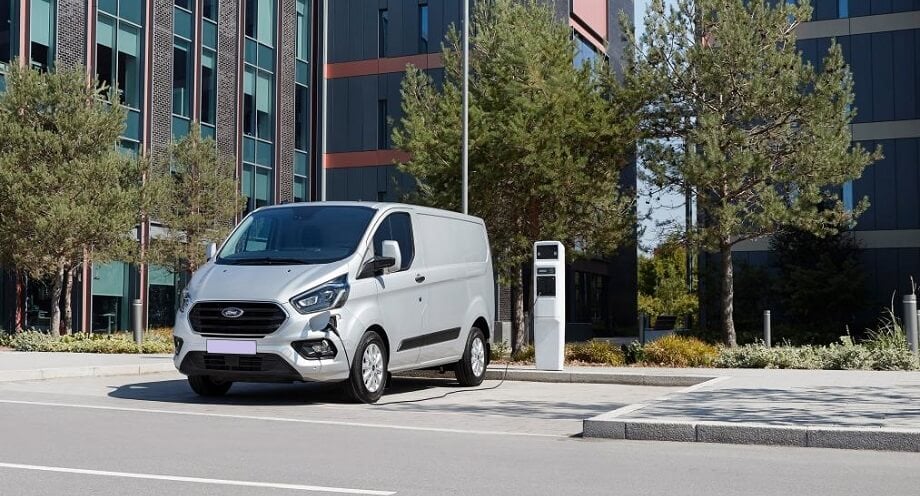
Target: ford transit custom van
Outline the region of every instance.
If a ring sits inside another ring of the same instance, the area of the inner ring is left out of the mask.
[[[187,377],[192,390],[203,396],[224,395],[234,382],[342,382],[346,392],[355,400],[371,403],[380,399],[391,372],[433,367],[452,368],[462,386],[476,386],[482,382],[489,359],[490,326],[494,319],[493,271],[486,229],[481,219],[448,211],[391,203],[321,202],[264,207],[247,215],[219,249],[209,248],[209,261],[194,274],[182,295],[175,326],[175,366]]]

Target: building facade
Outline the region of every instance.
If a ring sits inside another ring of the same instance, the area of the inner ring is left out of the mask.
[[[399,90],[407,63],[427,70],[436,81],[443,76],[440,47],[448,28],[461,22],[462,0],[0,0],[0,87],[8,63],[27,63],[42,69],[80,65],[118,91],[129,116],[121,145],[128,153],[161,154],[170,141],[186,135],[193,122],[199,123],[203,134],[214,139],[220,152],[236,161],[241,195],[247,199],[247,210],[278,203],[323,200],[397,201],[415,185],[392,164],[402,157],[390,144],[391,123],[401,117]],[[171,325],[180,279],[163,269],[118,263],[88,264],[78,278],[74,319],[76,328],[103,330],[128,328],[131,301],[141,299],[149,326]],[[569,272],[575,294],[570,312],[581,324],[630,326],[635,322],[635,258],[624,255],[611,260],[584,262]],[[617,12],[633,16],[632,0],[549,0],[578,43],[578,59],[604,57],[617,64],[622,48]],[[8,270],[0,285],[0,327],[48,325],[48,289],[37,281],[17,281]],[[135,229],[138,242],[147,243],[158,226],[143,223]],[[623,184],[635,188],[635,170],[628,170]]]
[[[812,0],[813,20],[798,28],[799,46],[805,58],[819,69],[832,39],[836,39],[853,74],[857,114],[851,127],[854,140],[870,150],[881,144],[885,158],[867,169],[861,178],[845,185],[840,192],[844,203],[851,208],[866,196],[872,205],[858,220],[853,232],[861,248],[861,257],[871,298],[864,319],[871,325],[882,308],[890,305],[893,290],[902,295],[911,292],[910,277],[920,281],[920,0]],[[735,256],[740,265],[764,266],[770,263],[769,243],[766,239],[738,245]]]

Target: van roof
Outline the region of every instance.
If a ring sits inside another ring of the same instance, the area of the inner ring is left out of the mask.
[[[279,209],[294,207],[313,206],[356,206],[370,208],[377,210],[387,210],[391,208],[402,208],[419,212],[425,212],[479,223],[483,223],[481,218],[448,210],[434,208],[417,205],[391,202],[374,202],[352,201],[318,201],[314,202],[308,202],[288,203],[261,207],[256,210]]]

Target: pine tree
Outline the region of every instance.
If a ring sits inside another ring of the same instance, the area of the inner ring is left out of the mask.
[[[157,159],[148,162],[148,179],[143,190],[145,207],[150,219],[165,226],[164,234],[151,240],[148,260],[163,266],[177,274],[195,272],[205,261],[205,248],[210,242],[220,243],[228,234],[244,205],[244,201],[238,192],[233,162],[220,155],[213,140],[201,137],[199,124],[193,124],[188,135],[171,145],[166,153]]]
[[[796,45],[796,28],[811,17],[809,2],[790,3],[760,0],[679,0],[667,11],[662,0],[652,0],[645,22],[645,33],[640,39],[630,38],[636,56],[627,63],[630,87],[647,94],[642,126],[650,139],[641,148],[641,157],[653,185],[691,191],[703,220],[692,234],[694,244],[721,254],[721,318],[724,344],[736,345],[733,311],[734,295],[732,249],[737,243],[770,235],[784,226],[793,226],[818,235],[834,234],[841,225],[851,225],[867,205],[865,200],[849,211],[835,194],[841,184],[859,178],[866,167],[881,156],[853,144],[849,125],[854,116],[852,78],[838,44],[832,44],[819,70],[804,60]]]
[[[570,30],[540,1],[499,0],[477,3],[471,26],[470,87],[470,213],[486,220],[497,274],[512,289],[512,348],[518,351],[525,341],[525,311],[530,311],[523,298],[522,265],[530,259],[534,240],[561,239],[575,256],[606,255],[632,238],[635,229],[633,191],[620,191],[620,172],[632,157],[636,125],[630,99],[603,64],[576,67]],[[409,68],[402,87],[404,117],[394,131],[394,143],[412,158],[399,166],[418,181],[417,201],[442,208],[459,209],[461,202],[461,124],[462,56],[460,35],[452,29],[443,48],[444,80],[439,87],[421,70]]]
[[[51,334],[59,335],[61,328],[61,296],[72,283],[73,270],[82,262],[85,248],[96,246],[103,248],[117,243],[129,235],[135,219],[132,213],[137,191],[132,161],[116,148],[124,128],[125,112],[105,86],[94,80],[88,81],[85,69],[77,68],[45,73],[13,63],[6,79],[6,91],[0,95],[0,199],[0,232],[2,259],[35,279],[52,279]],[[71,324],[68,320],[63,326],[66,332]]]

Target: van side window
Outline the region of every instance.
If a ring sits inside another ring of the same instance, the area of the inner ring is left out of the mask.
[[[382,256],[382,249],[383,241],[390,240],[397,241],[400,247],[401,263],[399,270],[405,270],[410,267],[414,257],[414,242],[410,215],[407,213],[393,213],[386,217],[380,225],[375,233],[373,238],[374,252],[374,256]]]

